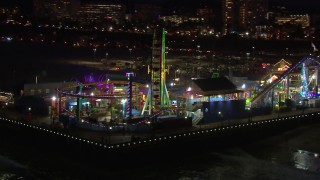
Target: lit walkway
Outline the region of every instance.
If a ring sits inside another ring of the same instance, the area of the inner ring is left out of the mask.
[[[234,125],[241,124],[249,122],[249,118],[243,118],[245,119],[227,120],[220,122],[212,123],[204,125],[199,125],[192,127],[168,130],[157,131],[141,133],[137,133],[121,132],[123,133],[115,132],[101,132],[84,129],[79,128],[75,127],[71,127],[66,129],[56,129],[57,131],[61,131],[70,135],[97,142],[105,144],[115,144],[128,142],[132,141],[132,135],[136,138],[143,139],[154,137],[158,137],[171,135],[179,133],[182,133],[196,131],[200,129],[204,130],[219,127],[230,125]],[[26,121],[26,115],[23,115],[11,110],[5,110],[1,109],[0,112],[0,116],[6,117],[18,121],[31,124],[45,128],[52,129],[52,120],[49,116],[43,117],[35,117],[30,121]],[[277,118],[296,115],[301,115],[305,113],[320,112],[320,108],[310,108],[303,110],[299,110],[287,112],[277,113],[272,113],[268,115],[259,116],[255,116],[251,118],[252,122],[255,122],[264,120]]]

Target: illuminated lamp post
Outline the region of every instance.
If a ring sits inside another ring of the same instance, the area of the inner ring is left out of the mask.
[[[95,95],[92,91],[90,95],[91,95],[91,103],[90,101],[91,106],[89,107],[93,108],[90,110],[93,110],[94,102],[94,97],[93,96]]]
[[[220,110],[218,113],[218,114],[221,121],[222,123],[223,121],[223,114]]]
[[[52,100],[51,105],[52,108],[50,113],[51,115],[51,119],[54,113],[55,115],[56,113],[56,107],[57,109],[56,104],[56,96],[54,96],[50,99]]]
[[[96,57],[96,53],[97,49],[95,48],[93,48],[93,52],[94,58],[93,56],[94,60],[95,62]]]
[[[187,94],[186,98],[187,96],[186,103],[187,103],[186,108],[188,111],[191,110],[191,103],[192,97],[191,99],[192,94],[191,90],[192,92],[192,88],[190,87],[189,86],[186,90],[186,96]]]
[[[109,139],[108,144],[111,144],[111,138],[112,126],[109,127],[108,136],[109,134]]]
[[[131,56],[132,48],[127,49],[129,50],[130,58]]]
[[[28,111],[27,120],[31,121],[32,119],[32,111],[31,107],[28,107]]]
[[[124,124],[125,114],[125,109],[126,101],[128,100],[124,99],[121,99],[122,109],[122,119]]]
[[[252,122],[252,115],[253,117],[251,107],[248,108],[249,116],[248,121],[249,123]]]
[[[254,60],[255,57],[255,47],[253,45],[252,50],[252,56]]]
[[[54,123],[54,118],[53,118],[57,113],[58,115],[57,111],[57,107],[56,102],[57,99],[56,96],[54,96],[50,99],[52,100],[51,106],[52,108],[51,109],[50,116],[52,120],[52,126]]]
[[[177,79],[180,74],[180,69],[177,69],[175,72],[175,79]]]
[[[131,58],[132,48],[127,49],[129,50],[129,61]],[[130,65],[130,68],[133,68],[133,65]],[[133,60],[133,62],[134,62],[134,61]]]

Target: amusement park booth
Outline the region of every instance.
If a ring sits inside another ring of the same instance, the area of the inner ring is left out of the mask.
[[[221,121],[228,119],[232,119],[241,118],[247,116],[248,114],[245,107],[246,105],[245,99],[240,99],[237,97],[241,97],[242,90],[238,90],[236,86],[228,79],[225,77],[216,77],[218,78],[194,79],[192,87],[189,92],[187,92],[188,101],[188,105],[187,110],[194,112],[195,114],[199,114],[199,111],[201,111],[203,118],[203,123],[209,123]]]

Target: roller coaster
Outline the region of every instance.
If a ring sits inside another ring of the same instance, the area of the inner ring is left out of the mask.
[[[263,84],[261,84],[261,87],[255,96],[251,99],[251,107],[259,107],[266,105],[273,106],[274,102],[277,101],[279,102],[285,99],[290,99],[296,102],[300,102],[307,99],[318,98],[318,73],[320,64],[319,59],[313,56],[305,56],[301,60],[291,67],[280,73],[276,72],[270,73],[267,77],[269,76],[269,80]]]

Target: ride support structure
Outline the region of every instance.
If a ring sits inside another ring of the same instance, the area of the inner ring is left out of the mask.
[[[152,58],[149,74],[151,74],[151,84],[149,88],[146,101],[142,110],[141,115],[150,115],[160,111],[166,108],[170,108],[171,106],[169,96],[166,85],[166,75],[168,72],[166,61],[165,30],[163,29],[160,30],[156,29],[153,34]]]
[[[132,79],[134,75],[134,73],[127,73],[126,75],[128,78],[127,94],[127,98],[126,111],[126,118],[131,119],[132,117],[132,100],[133,98],[132,89],[133,91],[132,86]]]

